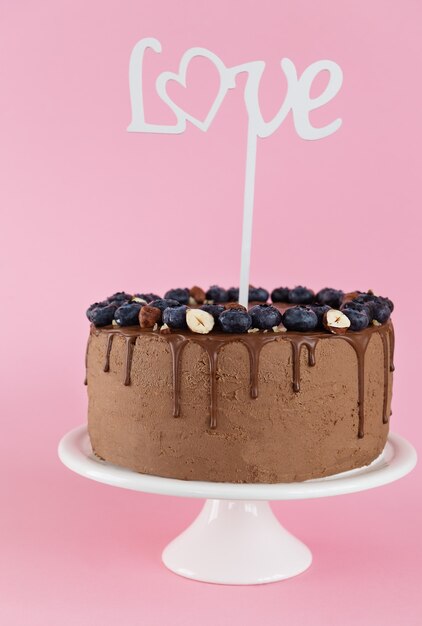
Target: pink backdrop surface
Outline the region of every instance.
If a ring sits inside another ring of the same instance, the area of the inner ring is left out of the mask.
[[[285,94],[278,60],[287,55],[302,72],[312,61],[330,57],[345,71],[342,91],[325,109],[313,115],[318,125],[342,116],[342,129],[325,140],[310,143],[296,137],[290,118],[273,137],[259,141],[251,282],[272,288],[281,284],[371,289],[394,299],[397,346],[392,428],[420,447],[422,428],[420,409],[420,163],[421,135],[420,112],[421,5],[418,1],[360,0],[349,2],[187,0],[180,2],[49,0],[30,2],[0,2],[1,103],[0,130],[2,297],[3,307],[1,377],[2,389],[0,623],[8,626],[221,625],[277,624],[418,626],[421,622],[421,468],[398,483],[369,492],[324,500],[274,504],[275,513],[314,551],[314,564],[303,576],[280,583],[252,588],[223,587],[187,581],[168,572],[159,560],[163,546],[189,523],[202,504],[198,501],[125,492],[79,478],[61,466],[56,454],[57,441],[69,429],[85,421],[84,354],[88,325],[84,312],[87,305],[119,289],[163,291],[170,287],[217,282],[228,287],[238,282],[241,220],[247,119],[243,105],[243,77],[227,97],[208,134],[190,126],[183,136],[132,135],[125,130],[130,120],[128,65],[131,48],[142,37],[155,36],[163,43],[163,55],[148,56],[145,80],[150,87],[159,71],[177,69],[180,56],[191,45],[209,47],[230,66],[259,58],[267,62],[260,95],[263,112],[272,117]],[[216,84],[212,71],[201,80],[193,67],[186,93],[171,93],[199,116],[206,110]],[[148,86],[147,115],[150,121],[173,121]]]

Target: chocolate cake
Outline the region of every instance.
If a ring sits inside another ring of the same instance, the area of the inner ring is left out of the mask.
[[[212,286],[206,293],[200,288],[169,290],[162,299],[154,294],[116,294],[90,307],[87,312],[91,325],[86,357],[88,394],[88,430],[94,452],[104,460],[142,473],[188,480],[260,483],[290,482],[322,477],[370,464],[382,451],[388,434],[392,388],[394,333],[390,316],[394,306],[389,299],[362,292],[347,294],[327,287],[316,294],[304,287],[273,289],[272,304],[266,304],[270,294],[264,289],[250,288],[248,310],[237,303],[238,290]]]

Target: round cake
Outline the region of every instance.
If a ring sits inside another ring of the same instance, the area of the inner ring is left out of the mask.
[[[394,335],[390,314],[393,308],[391,301],[368,292],[348,294],[327,288],[315,294],[303,287],[273,289],[271,305],[266,290],[251,288],[249,311],[237,303],[238,290],[224,290],[214,286],[205,293],[199,288],[169,290],[162,299],[152,294],[116,294],[88,309],[91,326],[87,349],[88,428],[93,450],[101,459],[142,473],[179,479],[242,483],[270,483],[300,481],[334,474],[369,464],[382,452],[388,434],[392,386]]]

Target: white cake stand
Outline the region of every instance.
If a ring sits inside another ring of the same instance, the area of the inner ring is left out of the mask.
[[[192,524],[165,548],[162,559],[167,568],[182,576],[201,581],[224,584],[254,584],[274,582],[300,574],[310,566],[313,557],[309,548],[282,527],[270,508],[269,501],[325,497],[356,492],[377,487],[395,481],[410,472],[416,464],[417,456],[411,444],[398,435],[390,434],[384,452],[369,466],[324,478],[297,483],[275,484],[241,484],[186,481],[141,474],[112,465],[97,458],[92,451],[86,426],[81,426],[71,431],[61,439],[58,450],[61,461],[70,469],[83,476],[102,483],[142,492],[185,497],[207,498],[204,507]]]

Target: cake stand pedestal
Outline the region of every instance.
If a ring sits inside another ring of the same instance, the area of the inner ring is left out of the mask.
[[[85,425],[71,431],[61,439],[58,451],[60,459],[68,468],[85,477],[113,486],[155,494],[201,498],[207,498],[203,508],[193,523],[164,549],[162,559],[167,568],[182,576],[201,581],[224,584],[255,584],[272,582],[292,577],[306,570],[311,565],[312,555],[308,547],[282,527],[270,508],[269,501],[315,498],[351,493],[373,488],[393,482],[410,472],[416,464],[416,453],[411,444],[398,435],[390,434],[384,451],[371,465],[325,478],[296,483],[266,484],[240,484],[187,481],[140,474],[102,461],[93,454]]]

